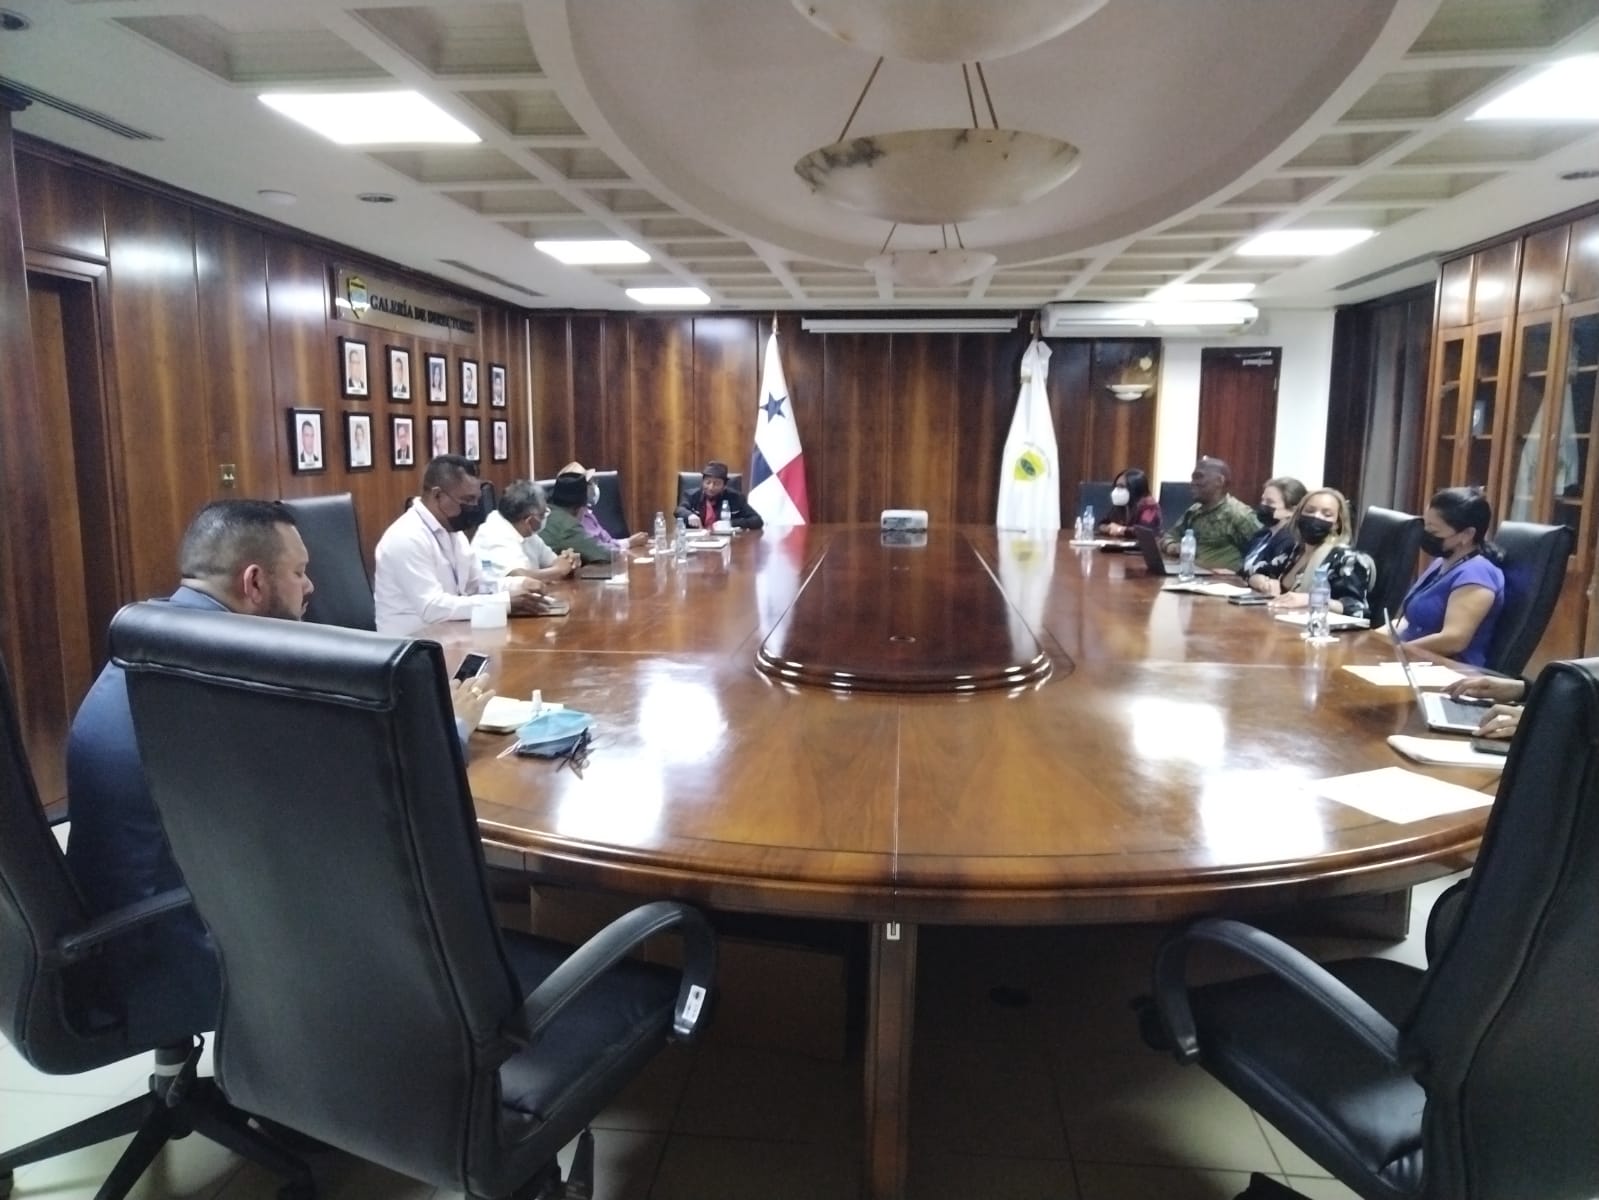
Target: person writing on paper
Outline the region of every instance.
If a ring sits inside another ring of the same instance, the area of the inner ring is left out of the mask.
[[[1252,590],[1272,598],[1269,606],[1275,609],[1300,609],[1308,606],[1310,585],[1316,568],[1326,566],[1330,588],[1329,611],[1363,619],[1369,617],[1368,598],[1375,576],[1374,561],[1351,546],[1353,523],[1347,499],[1335,489],[1319,489],[1304,496],[1296,507],[1289,523],[1292,533],[1287,546],[1258,564],[1248,582]]]
[[[480,563],[465,533],[476,526],[481,493],[474,462],[458,455],[441,455],[430,461],[423,474],[421,492],[380,538],[375,553],[374,594],[377,633],[406,636],[433,622],[470,619],[473,609],[487,600]],[[513,578],[501,589],[510,594],[510,615],[534,616],[541,610],[535,592],[542,586],[537,580]]]
[[[746,498],[738,491],[728,486],[729,471],[725,463],[713,460],[707,463],[703,469],[701,488],[687,494],[676,510],[676,516],[683,518],[689,528],[712,529],[720,521],[720,510],[723,503],[728,506],[730,523],[734,529],[759,530],[763,528],[763,519],[748,503]]]
[[[1498,551],[1487,538],[1492,521],[1492,508],[1479,487],[1446,488],[1433,496],[1423,517],[1422,550],[1435,559],[1406,594],[1396,626],[1397,636],[1417,654],[1429,653],[1472,666],[1483,667],[1503,605],[1505,582]]]
[[[556,479],[549,496],[549,512],[540,529],[538,535],[552,551],[561,552],[570,551],[578,555],[583,564],[610,563],[613,549],[620,547],[616,541],[602,542],[589,533],[581,518],[589,506],[589,481],[582,472],[563,472]]]
[[[1254,575],[1262,562],[1275,557],[1292,548],[1294,541],[1294,518],[1296,509],[1307,493],[1305,485],[1297,479],[1290,477],[1277,477],[1267,482],[1262,489],[1261,502],[1253,509],[1262,526],[1243,551],[1243,562],[1239,573],[1247,581]]]
[[[1199,459],[1191,475],[1192,488],[1195,499],[1174,528],[1161,539],[1162,550],[1169,555],[1176,555],[1183,535],[1191,529],[1195,534],[1197,564],[1232,571],[1240,570],[1243,551],[1260,529],[1260,523],[1253,511],[1230,493],[1231,471],[1227,463],[1205,455]]]
[[[1508,740],[1513,737],[1518,727],[1522,708],[1522,704],[1530,685],[1523,679],[1494,676],[1473,676],[1453,682],[1446,690],[1446,694],[1457,699],[1491,700],[1493,704],[1485,713],[1475,735],[1484,738]]]
[[[1151,496],[1147,476],[1142,469],[1128,467],[1113,478],[1110,500],[1112,507],[1096,530],[1109,538],[1124,538],[1136,527],[1147,528],[1158,536],[1163,526],[1159,503]]]
[[[548,504],[542,488],[529,480],[517,480],[508,486],[499,500],[496,510],[490,513],[473,538],[472,548],[487,573],[494,578],[524,576],[537,580],[552,581],[569,577],[581,562],[576,549],[555,552],[537,535],[548,515]]]
[[[581,463],[574,461],[562,468],[561,474],[581,474],[587,483],[586,502],[579,514],[580,527],[587,536],[607,549],[616,547],[635,548],[642,547],[648,538],[642,530],[625,539],[616,539],[601,523],[595,510],[599,504],[600,490],[595,480],[595,470],[584,468]]]

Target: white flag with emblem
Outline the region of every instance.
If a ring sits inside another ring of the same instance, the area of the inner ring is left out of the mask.
[[[1055,532],[1061,528],[1059,460],[1047,389],[1048,365],[1051,351],[1045,342],[1035,338],[1023,356],[1020,374],[1020,389],[1015,413],[1002,455],[996,524],[999,528],[1037,532]]]

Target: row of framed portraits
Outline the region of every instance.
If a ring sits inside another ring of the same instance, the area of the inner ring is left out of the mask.
[[[363,340],[339,337],[339,371],[341,396],[350,399],[368,399],[374,394],[368,344]],[[413,397],[412,354],[408,348],[386,345],[388,398],[393,402],[410,403]],[[427,404],[443,405],[450,402],[450,379],[447,356],[425,352],[424,361]],[[462,405],[475,407],[480,403],[479,364],[475,359],[458,359],[457,394]],[[507,372],[504,364],[490,363],[488,367],[489,408],[507,408]]]
[[[422,419],[390,413],[388,459],[392,467],[404,470],[441,454],[457,453],[474,460],[483,461],[482,420],[475,417],[459,418],[459,441],[455,440],[450,417],[426,417],[427,441],[419,451],[416,427]],[[330,453],[322,409],[294,408],[288,409],[288,429],[291,470],[296,475],[325,471]],[[374,433],[374,415],[369,413],[343,412],[345,470],[362,471],[373,469],[378,456]],[[509,420],[490,419],[488,458],[493,463],[509,462]]]

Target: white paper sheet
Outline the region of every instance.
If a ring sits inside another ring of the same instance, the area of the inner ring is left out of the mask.
[[[1395,751],[1415,761],[1430,765],[1465,765],[1496,771],[1501,771],[1506,760],[1504,756],[1489,754],[1473,749],[1469,742],[1458,738],[1432,738],[1395,734],[1388,737],[1388,743]]]
[[[1248,594],[1252,590],[1245,586],[1223,582],[1198,579],[1192,581],[1167,581],[1160,590],[1170,592],[1184,592],[1224,598],[1232,596]]]
[[[1340,613],[1328,613],[1329,628],[1333,630],[1354,629],[1367,629],[1369,623],[1363,618],[1359,618]],[[1274,614],[1274,618],[1278,621],[1303,627],[1308,624],[1309,615],[1307,611],[1288,611]]]
[[[531,701],[496,695],[489,700],[477,727],[481,731],[491,733],[503,733],[514,732],[533,718],[534,706]],[[557,703],[543,703],[543,711],[560,710],[564,706]]]
[[[1401,664],[1396,661],[1370,665],[1345,665],[1343,669],[1352,673],[1370,684],[1387,687],[1407,687],[1408,683]],[[1464,677],[1461,673],[1441,664],[1427,663],[1411,663],[1411,669],[1418,686],[1427,689],[1442,688]]]
[[[719,550],[729,546],[730,540],[726,537],[710,537],[692,540],[687,543],[687,548],[692,551]]]
[[[1494,796],[1397,767],[1390,767],[1311,782],[1305,786],[1315,793],[1394,824],[1408,824],[1438,816],[1491,806]]]

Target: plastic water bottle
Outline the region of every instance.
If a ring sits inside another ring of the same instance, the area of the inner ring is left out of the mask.
[[[1180,581],[1191,581],[1196,578],[1195,563],[1197,551],[1197,542],[1192,528],[1185,531],[1180,543],[1180,551],[1178,577]]]
[[[656,553],[664,553],[667,549],[667,538],[665,517],[663,511],[658,511],[655,515],[653,525],[653,545]]]
[[[498,591],[502,573],[495,566],[490,557],[480,557],[481,578],[478,590],[480,594],[489,594]]]
[[[1080,513],[1075,520],[1072,542],[1081,543],[1087,540],[1088,534],[1085,530],[1084,516]]]
[[[673,556],[675,561],[679,563],[686,562],[688,553],[687,544],[687,530],[685,518],[678,517],[676,522],[675,537],[673,548]]]
[[[724,499],[721,503],[719,510],[719,523],[730,527],[731,521],[730,506],[728,502]]]
[[[1083,540],[1092,540],[1095,535],[1095,513],[1092,505],[1084,506],[1082,517],[1083,533]]]
[[[1315,567],[1309,591],[1308,616],[1304,637],[1312,641],[1330,640],[1329,608],[1330,604],[1330,585],[1328,568],[1324,563]]]

